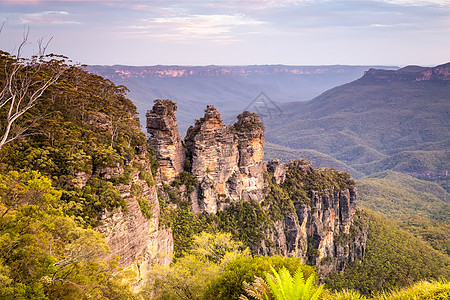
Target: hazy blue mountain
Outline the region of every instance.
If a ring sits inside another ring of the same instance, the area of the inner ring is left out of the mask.
[[[266,139],[270,142],[294,149],[311,149],[330,156],[365,174],[391,169],[421,178],[441,180],[444,185],[446,179],[448,187],[448,173],[450,165],[450,63],[432,68],[412,66],[397,70],[387,70],[371,69],[361,78],[350,83],[331,89],[310,101],[292,103],[281,106],[283,113],[282,117],[269,119],[265,123],[267,128]]]
[[[149,66],[138,67],[115,65],[113,66],[88,66],[86,70],[112,80],[115,84],[122,84],[128,87],[130,91],[128,97],[133,100],[139,111],[142,125],[145,125],[145,113],[147,109],[151,108],[155,99],[170,99],[178,103],[177,116],[182,137],[189,124],[193,124],[193,120],[202,116],[207,104],[213,104],[221,113],[225,123],[233,123],[236,115],[243,111],[263,91],[269,99],[265,99],[266,103],[273,108],[282,103],[309,100],[331,88],[351,81],[361,77],[371,66],[296,66],[274,65],[234,66]],[[260,103],[262,109],[261,114],[265,108],[264,103]],[[396,69],[396,67],[386,67],[385,68]]]

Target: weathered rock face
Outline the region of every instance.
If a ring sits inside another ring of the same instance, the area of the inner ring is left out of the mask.
[[[238,116],[238,122],[227,128],[223,123],[219,113],[212,105],[208,105],[203,118],[197,121],[195,125],[189,128],[185,140],[186,146],[191,156],[192,174],[198,179],[197,194],[198,206],[195,202],[192,206],[213,214],[227,206],[219,200],[229,199],[234,201],[251,199],[262,201],[262,192],[264,185],[263,172],[264,166],[263,161],[264,129],[257,115],[246,112]]]
[[[120,256],[119,265],[127,270],[132,270],[137,274],[137,278],[133,277],[129,277],[129,282],[134,291],[139,291],[146,282],[151,265],[155,263],[163,264],[167,265],[171,263],[173,252],[173,240],[171,231],[167,229],[159,227],[160,206],[155,185],[150,185],[145,181],[140,178],[138,169],[134,168],[132,170],[130,184],[120,184],[116,186],[122,197],[126,201],[127,209],[125,213],[119,208],[113,211],[106,211],[98,217],[100,225],[95,229],[105,234],[106,241],[111,251],[110,255],[105,259],[113,259],[117,256]],[[149,165],[145,158],[145,151],[135,159],[131,164],[140,165],[140,169],[152,174]],[[137,198],[143,201],[147,201],[151,209],[151,216],[144,217],[139,204]],[[112,175],[106,172],[105,177]],[[109,170],[114,173],[113,169]]]
[[[185,162],[185,152],[179,135],[177,121],[175,115],[177,108],[176,104],[169,100],[155,100],[155,103],[151,111],[147,111],[147,132],[152,135],[149,139],[150,144],[154,150],[160,166],[161,179],[164,181],[170,181],[183,171]]]
[[[230,127],[231,129],[237,137],[239,154],[239,163],[240,183],[241,187],[244,192],[240,197],[245,199],[247,197],[260,203],[263,199],[262,191],[264,187],[264,182],[263,171],[265,170],[265,166],[263,162],[264,152],[264,126],[257,115],[246,111],[239,115],[238,116],[238,121]]]
[[[238,168],[238,149],[234,134],[222,123],[221,116],[212,105],[208,105],[203,118],[196,121],[196,124],[188,129],[185,141],[186,146],[191,156],[192,170],[192,174],[199,180],[198,191],[200,201],[200,209],[214,214],[218,209],[217,200],[219,194],[230,195],[226,184],[232,175]]]
[[[365,230],[350,232],[356,210],[356,201],[357,195],[356,188],[353,183],[340,186],[327,185],[320,191],[309,188],[307,181],[300,183],[308,193],[309,200],[293,199],[294,209],[284,211],[282,220],[278,222],[269,230],[267,235],[271,243],[272,247],[263,246],[258,250],[259,254],[270,255],[279,254],[297,256],[318,267],[320,276],[325,276],[331,272],[343,270],[348,261],[359,260],[363,259],[367,237]],[[306,164],[301,161],[294,161],[284,165],[278,160],[268,162],[268,171],[272,173],[274,183],[283,184],[291,175],[285,171],[295,169],[306,177],[317,177],[318,171],[314,169],[313,164]],[[301,181],[301,177],[297,177],[293,179]]]

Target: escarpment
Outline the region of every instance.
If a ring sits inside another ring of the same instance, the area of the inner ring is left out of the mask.
[[[317,267],[321,276],[325,276],[331,272],[342,270],[348,261],[363,260],[367,236],[366,229],[355,223],[355,203],[357,196],[356,187],[348,174],[331,169],[320,170],[304,160],[292,161],[286,164],[274,159],[266,165],[263,161],[264,127],[258,116],[254,113],[244,112],[237,117],[237,122],[227,127],[223,124],[220,114],[212,105],[207,105],[204,117],[198,120],[188,130],[184,142],[185,150],[171,153],[171,162],[180,162],[186,158],[185,172],[195,179],[188,188],[176,175],[179,171],[172,172],[172,185],[162,184],[161,192],[168,194],[162,197],[167,204],[177,207],[182,203],[187,203],[191,210],[198,214],[218,215],[214,225],[221,230],[230,230],[257,255],[282,255],[299,257],[305,262]],[[149,139],[155,139],[154,124],[158,122],[165,125],[175,118],[169,114],[154,114],[155,111],[170,111],[164,105],[173,106],[170,102],[157,101],[152,111],[147,114],[148,128],[154,136]],[[178,139],[166,140],[166,144],[151,142],[161,148],[153,150],[157,153],[169,153],[162,146],[172,149],[179,149]],[[158,160],[162,166],[167,166],[167,156],[156,155]],[[171,128],[176,131],[176,126],[172,123]],[[172,132],[172,136],[178,136],[178,132]]]
[[[126,210],[119,208],[112,211],[106,210],[98,217],[99,225],[96,230],[105,234],[106,241],[111,251],[108,260],[120,256],[119,266],[134,272],[135,276],[131,276],[127,278],[133,290],[137,292],[145,285],[152,264],[158,264],[167,265],[171,263],[173,252],[173,239],[171,230],[159,225],[160,207],[154,179],[149,161],[149,153],[144,145],[136,149],[134,159],[128,163],[129,181],[125,183],[115,185],[126,204]],[[111,172],[105,169],[104,177],[109,177]]]

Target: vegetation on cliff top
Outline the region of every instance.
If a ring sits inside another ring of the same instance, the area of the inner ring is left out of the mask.
[[[67,213],[78,218],[78,221],[88,225],[95,225],[97,215],[106,208],[111,209],[121,206],[125,210],[125,203],[112,184],[120,182],[129,183],[130,166],[127,164],[134,158],[135,147],[145,145],[145,136],[140,130],[135,107],[131,101],[124,96],[128,89],[122,86],[116,86],[110,81],[89,73],[75,66],[68,66],[56,82],[47,88],[40,99],[22,118],[21,123],[35,122],[28,130],[26,137],[3,147],[0,152],[0,167],[3,171],[14,170],[37,170],[52,178],[54,185],[63,190],[62,198]],[[9,108],[8,103],[0,109],[0,114],[4,115]],[[0,73],[0,82],[6,81],[6,73]],[[107,179],[103,175],[109,171],[114,175]],[[0,59],[14,59],[4,54]]]
[[[128,298],[132,296],[127,286],[121,285],[117,266],[119,258],[109,261],[103,259],[110,252],[103,235],[90,229],[97,224],[98,215],[106,209],[120,208],[126,211],[126,203],[115,186],[119,183],[129,183],[132,167],[130,163],[135,156],[135,150],[145,144],[145,135],[140,131],[135,106],[125,96],[127,89],[72,65],[64,65],[60,60],[56,66],[64,71],[42,91],[42,96],[17,119],[15,132],[23,133],[15,141],[2,146],[0,153],[0,298],[11,299],[31,298],[36,299],[91,298]],[[27,84],[22,101],[27,101],[34,88],[52,75],[54,65],[45,63],[29,65],[24,69],[19,68],[22,61],[2,51],[0,57],[0,83],[2,88],[11,84],[18,89]],[[5,117],[13,106],[6,93],[1,93],[2,103],[0,109],[1,131],[5,128]],[[10,71],[16,68],[19,75],[11,82]]]

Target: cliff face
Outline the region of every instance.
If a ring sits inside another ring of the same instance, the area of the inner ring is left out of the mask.
[[[166,181],[170,181],[176,176],[183,171],[185,160],[185,154],[178,131],[177,121],[175,115],[177,108],[176,104],[169,100],[156,100],[152,110],[147,113],[147,130],[150,135],[149,142],[155,153],[160,165],[161,180]]]
[[[223,210],[227,205],[222,201],[228,199],[234,201],[253,199],[257,201],[262,201],[263,179],[263,148],[264,144],[263,127],[257,115],[246,112],[238,116],[238,121],[228,128],[223,124],[220,114],[212,105],[208,105],[204,117],[197,121],[195,125],[189,128],[185,139],[185,143],[191,157],[192,173],[198,180],[197,188],[192,207],[198,212],[198,210],[215,213],[219,210]]]
[[[204,117],[196,122],[195,126],[192,126],[188,129],[185,141],[186,146],[191,156],[192,173],[197,179],[199,183],[197,187],[197,191],[199,208],[209,213],[216,213],[218,209],[218,205],[217,200],[220,194],[228,196],[232,193],[229,180],[238,169],[239,154],[235,137],[234,135],[222,122],[221,116],[212,105],[208,105]],[[196,207],[196,203],[193,203],[193,207]]]
[[[130,284],[134,291],[139,291],[144,285],[147,279],[147,275],[152,264],[158,264],[167,265],[171,263],[173,252],[173,239],[171,230],[159,226],[160,209],[157,192],[153,178],[149,178],[141,179],[144,171],[148,176],[152,176],[148,160],[146,158],[146,150],[139,150],[143,152],[128,164],[131,168],[130,180],[129,184],[120,184],[116,186],[125,202],[127,208],[125,212],[119,208],[113,211],[109,211],[105,210],[103,214],[98,217],[100,225],[95,229],[105,234],[106,241],[111,251],[110,255],[105,259],[113,259],[117,256],[120,256],[119,265],[127,270],[135,271],[136,277],[132,276],[128,278]],[[150,211],[145,216],[139,202],[145,202]],[[104,177],[111,176],[110,172],[105,171]]]
[[[322,277],[333,271],[342,271],[348,261],[363,260],[367,235],[364,229],[354,229],[358,227],[352,223],[356,210],[356,204],[357,192],[354,183],[343,176],[344,173],[335,173],[331,171],[316,170],[313,165],[304,161],[292,161],[284,166],[278,159],[268,163],[268,170],[272,175],[272,187],[280,188],[286,191],[290,189],[295,190],[295,182],[304,188],[303,189],[307,194],[291,195],[291,209],[284,209],[282,218],[273,227],[268,229],[267,234],[270,246],[265,243],[258,250],[259,254],[270,255],[279,254],[297,256],[317,267]],[[314,182],[310,180],[314,177]]]

